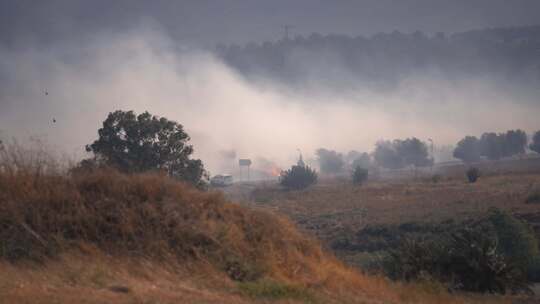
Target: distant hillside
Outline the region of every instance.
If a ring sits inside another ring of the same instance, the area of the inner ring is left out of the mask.
[[[218,46],[216,52],[229,65],[250,80],[270,80],[289,85],[346,86],[366,85],[376,88],[389,88],[405,77],[421,75],[428,72],[449,80],[466,77],[487,77],[506,82],[528,86],[540,85],[540,26],[529,27],[504,28],[477,30],[449,35],[439,33],[430,37],[421,32],[407,34],[396,31],[389,33],[381,33],[368,37],[353,37],[342,35],[322,35],[315,33],[307,37],[303,36],[258,44]]]

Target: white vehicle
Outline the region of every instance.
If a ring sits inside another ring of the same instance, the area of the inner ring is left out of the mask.
[[[233,183],[233,179],[232,175],[214,175],[210,180],[211,185],[214,186],[219,186],[223,187],[232,185]]]

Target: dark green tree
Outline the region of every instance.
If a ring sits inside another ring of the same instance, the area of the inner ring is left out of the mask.
[[[456,158],[461,160],[466,163],[475,162],[480,160],[480,141],[474,136],[467,136],[460,140],[457,144],[456,148],[454,149],[453,156]]]
[[[316,171],[305,165],[303,161],[301,155],[297,165],[293,165],[290,169],[281,172],[280,179],[280,184],[284,187],[288,189],[300,190],[306,188],[311,185],[316,183],[318,177]]]
[[[404,165],[412,165],[416,167],[423,167],[432,165],[433,161],[430,157],[429,159],[428,146],[417,138],[413,137],[414,138],[408,138],[404,140],[395,140],[394,143],[395,148],[398,154],[402,158]]]
[[[527,136],[525,132],[519,129],[515,130],[510,130],[506,132],[505,137],[505,145],[504,156],[511,156],[525,153],[525,148],[527,144]]]
[[[414,137],[403,140],[397,139],[391,142],[389,141],[381,141],[377,142],[374,154],[374,159],[380,166],[391,169],[399,169],[411,165],[415,167],[422,167],[432,165],[433,161],[429,156],[427,145],[418,139]]]
[[[529,149],[538,153],[540,153],[540,131],[537,131],[533,136],[531,144],[529,145]]]
[[[352,179],[353,183],[357,185],[360,185],[364,183],[368,178],[368,169],[364,168],[360,166],[358,166],[353,170]]]
[[[480,139],[481,155],[486,157],[491,160],[497,160],[504,157],[505,145],[505,138],[504,134],[498,134],[491,132],[482,134]]]
[[[374,158],[377,164],[385,168],[392,169],[399,169],[404,167],[405,165],[402,159],[398,154],[392,142],[388,141],[378,141],[376,145],[374,153]]]
[[[360,154],[352,161],[351,166],[352,168],[361,167],[365,169],[367,169],[370,167],[371,163],[371,159],[368,153],[365,152]]]
[[[86,150],[93,153],[97,163],[114,167],[123,172],[131,173],[155,170],[162,170],[171,176],[191,183],[198,186],[203,185],[206,174],[201,160],[190,158],[193,152],[193,147],[187,143],[191,139],[184,130],[182,125],[174,121],[169,120],[163,117],[154,116],[147,112],[137,115],[132,111],[122,111],[118,110],[109,114],[98,132],[99,137],[91,144],[86,146]]]
[[[316,151],[316,153],[319,164],[321,172],[327,174],[334,174],[342,172],[344,166],[344,162],[342,154],[332,150],[328,150],[323,148],[321,148]]]

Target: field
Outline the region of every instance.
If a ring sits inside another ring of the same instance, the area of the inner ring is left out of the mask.
[[[201,191],[159,173],[125,174],[109,168],[81,169],[63,173],[38,162],[37,166],[13,168],[5,165],[0,177],[0,303],[290,303],[534,303],[537,299],[525,295],[507,296],[448,292],[445,286],[435,281],[394,282],[376,273],[363,273],[365,262],[388,246],[369,231],[421,231],[427,224],[458,223],[479,217],[491,207],[505,209],[535,225],[540,213],[538,194],[540,176],[527,166],[513,172],[491,172],[484,167],[485,174],[476,184],[468,184],[461,175],[415,171],[411,178],[405,170],[393,176],[388,172],[382,172],[364,185],[352,186],[346,177],[323,178],[317,185],[302,191],[285,191],[275,182],[240,184],[219,190]]]
[[[0,299],[0,303],[134,303],[363,303],[481,303],[487,299],[493,303],[510,303],[507,297],[448,293],[438,285],[392,282],[383,277],[363,274],[345,265],[321,247],[319,242],[301,232],[286,218],[265,211],[242,207],[225,199],[223,195],[214,191],[202,192],[163,175],[153,173],[128,175],[109,169],[75,171],[68,175],[56,172],[45,173],[42,166],[39,171],[11,170],[0,171]]]
[[[354,186],[347,178],[322,178],[317,185],[302,191],[284,191],[277,183],[241,184],[225,190],[228,196],[250,207],[268,209],[288,216],[303,230],[315,236],[322,241],[325,246],[346,262],[356,266],[363,265],[367,253],[375,253],[383,247],[378,240],[373,240],[373,231],[405,233],[443,224],[457,225],[471,221],[483,216],[493,207],[505,210],[517,217],[526,220],[540,236],[540,159],[525,159],[487,163],[479,165],[482,175],[476,183],[468,183],[465,174],[466,167],[462,165],[445,166],[421,172],[405,171],[380,173],[362,186]]]

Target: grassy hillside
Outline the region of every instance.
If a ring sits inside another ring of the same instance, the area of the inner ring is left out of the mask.
[[[262,302],[297,303],[475,303],[475,296],[452,296],[433,284],[406,285],[391,283],[382,278],[363,275],[346,267],[321,249],[318,242],[303,235],[286,219],[268,212],[249,209],[229,202],[218,192],[201,192],[164,176],[153,174],[125,175],[112,170],[102,170],[65,174],[33,169],[29,170],[4,167],[0,173],[0,296],[2,303],[240,303]],[[491,301],[504,302],[502,298],[488,297]]]
[[[489,218],[495,209],[513,218],[525,221],[536,233],[536,240],[540,235],[539,207],[540,177],[538,168],[530,166],[531,160],[516,161],[495,163],[490,167],[482,166],[480,179],[474,184],[469,183],[465,176],[466,167],[452,168],[449,172],[389,179],[373,178],[361,186],[353,185],[351,180],[342,177],[322,179],[317,185],[300,191],[286,191],[274,183],[242,184],[226,189],[227,196],[251,207],[266,209],[288,216],[304,231],[320,239],[325,246],[347,264],[368,271],[387,270],[384,263],[391,252],[406,240],[437,240],[441,242],[457,230],[483,225],[489,226]],[[536,280],[537,266],[528,269],[530,281]],[[530,286],[538,293],[538,284]],[[534,231],[529,235],[534,239]]]

